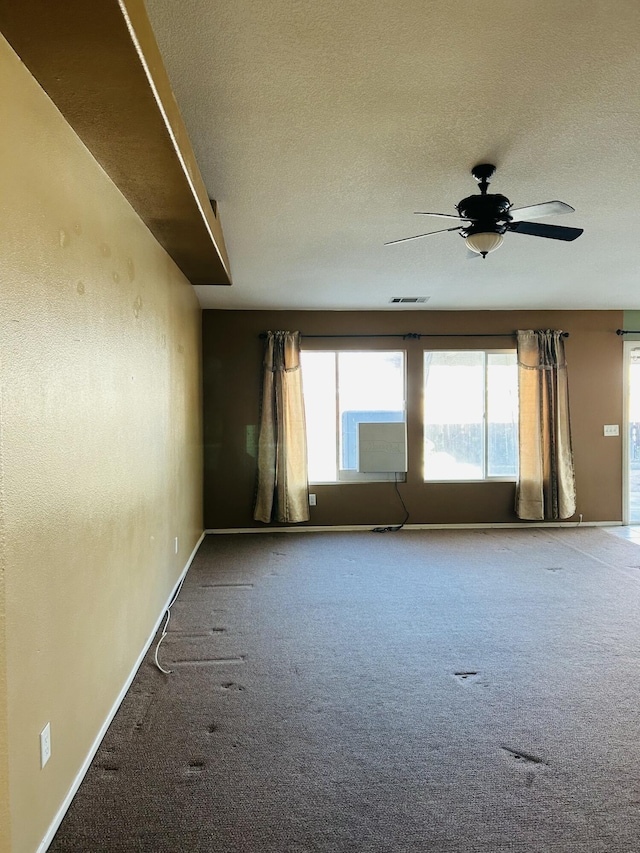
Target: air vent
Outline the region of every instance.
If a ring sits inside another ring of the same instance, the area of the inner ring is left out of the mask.
[[[421,296],[423,297],[393,297],[390,299],[390,303],[395,304],[409,304],[424,303],[428,301],[430,297]]]

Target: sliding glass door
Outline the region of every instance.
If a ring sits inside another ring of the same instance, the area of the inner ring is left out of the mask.
[[[626,446],[625,459],[625,471],[624,520],[626,524],[639,525],[640,521],[640,341],[625,341],[626,405],[625,430],[625,442]]]

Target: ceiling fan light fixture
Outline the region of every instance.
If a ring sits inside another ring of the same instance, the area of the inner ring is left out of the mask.
[[[499,248],[503,242],[503,235],[495,232],[481,232],[468,235],[465,241],[468,248],[472,251],[481,255],[484,259],[487,254]]]
[[[510,232],[569,242],[575,240],[583,233],[583,229],[538,223],[524,220],[537,219],[552,215],[574,212],[574,207],[557,200],[515,209],[508,198],[501,194],[488,193],[489,183],[495,171],[493,164],[480,164],[471,171],[479,185],[480,193],[462,199],[455,207],[458,215],[418,211],[416,215],[458,220],[459,225],[390,241],[384,245],[402,243],[445,232],[458,232],[465,239],[468,249],[484,258],[502,245],[504,233]]]

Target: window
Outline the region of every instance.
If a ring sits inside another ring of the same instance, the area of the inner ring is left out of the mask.
[[[361,422],[405,422],[405,353],[398,351],[321,351],[303,350],[302,355],[303,387],[307,428],[308,474],[310,482],[327,482],[395,479],[395,474],[365,474],[357,472],[357,425]]]
[[[515,352],[463,351],[424,352],[424,480],[480,480],[493,478],[516,479],[518,470],[518,399],[517,360]]]

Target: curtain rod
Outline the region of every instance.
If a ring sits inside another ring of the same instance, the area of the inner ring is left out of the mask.
[[[616,331],[616,335],[621,336],[623,336],[627,334],[640,334],[640,330],[627,330],[617,329]]]
[[[340,335],[336,334],[314,335],[306,335],[301,333],[301,337],[306,338],[326,339],[345,338],[401,338],[405,340],[410,339],[420,339],[424,337],[468,338],[491,337],[489,338],[502,337],[513,337],[517,335],[517,332],[496,333],[457,334],[451,333],[416,333],[412,332],[402,334],[398,333],[392,334],[348,334]],[[259,334],[259,339],[266,339],[267,333],[263,332]],[[561,335],[564,339],[569,337],[569,332],[562,332]],[[623,334],[619,329],[617,334]]]

